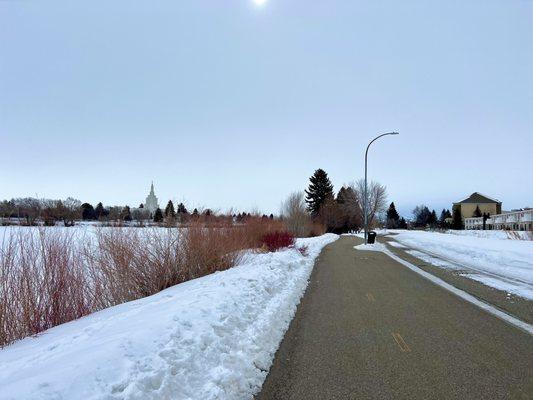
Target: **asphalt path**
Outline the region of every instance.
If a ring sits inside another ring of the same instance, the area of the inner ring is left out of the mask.
[[[324,249],[317,261],[307,291],[281,344],[261,392],[255,399],[457,399],[533,399],[533,336],[489,314],[411,271],[382,253],[356,250],[352,247],[362,241],[353,237],[343,237]]]

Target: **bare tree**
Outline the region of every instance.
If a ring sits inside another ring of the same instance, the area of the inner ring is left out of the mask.
[[[41,215],[44,225],[49,226],[53,226],[58,218],[58,214],[59,206],[61,202],[57,200],[45,199],[40,199],[42,211]]]
[[[137,208],[132,210],[132,216],[133,220],[138,221],[139,226],[144,226],[146,221],[150,219],[150,212],[147,210],[143,208]]]
[[[14,200],[15,206],[16,207],[18,216],[26,219],[26,225],[35,225],[37,219],[41,213],[41,201],[35,198],[31,198],[19,198]]]
[[[376,182],[372,181],[368,183],[367,192],[367,206],[368,224],[370,228],[376,223],[378,214],[386,211],[387,199],[386,187]],[[364,219],[364,213],[363,209],[364,205],[364,180],[361,179],[351,185],[357,196],[358,201],[357,202],[360,208],[361,216],[362,214]]]
[[[14,215],[16,214],[16,208],[14,200],[13,199],[9,201],[5,200],[1,202],[0,203],[0,217],[9,219]]]
[[[81,218],[81,201],[70,197],[61,202],[61,217],[63,220],[65,226],[74,226],[75,220]]]
[[[297,237],[308,237],[312,229],[312,223],[310,214],[308,213],[303,192],[294,192],[282,203],[281,210],[281,214],[288,230]]]

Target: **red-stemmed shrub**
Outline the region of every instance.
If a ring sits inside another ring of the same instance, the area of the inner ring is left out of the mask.
[[[231,218],[212,217],[209,222],[190,221],[185,228],[168,228],[100,227],[88,231],[68,230],[58,227],[46,227],[34,228],[14,227],[6,234],[0,236],[0,348],[15,341],[108,307],[149,296],[174,285],[218,271],[226,270],[237,264],[242,250],[256,248],[265,244],[271,251],[294,244],[294,238],[285,231],[281,221],[260,218],[251,216],[245,223],[235,224]]]
[[[276,232],[269,233],[263,236],[261,241],[264,246],[270,251],[276,251],[280,249],[294,246],[295,242],[295,238],[291,233],[287,232],[275,231]]]

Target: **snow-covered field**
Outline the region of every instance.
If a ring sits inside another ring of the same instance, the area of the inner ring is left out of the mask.
[[[178,285],[150,297],[113,307],[72,322],[50,329],[37,337],[24,339],[0,351],[0,399],[70,399],[250,399],[260,388],[267,374],[275,353],[305,290],[315,259],[323,247],[337,239],[336,235],[329,234],[317,238],[299,239],[297,246],[308,246],[308,256],[303,256],[298,250],[290,249],[274,253],[248,254],[237,267]]]
[[[398,233],[392,237],[403,245],[415,250],[410,252],[416,257],[440,267],[460,270],[464,275],[490,286],[529,299],[533,299],[533,241],[517,240],[503,240],[502,232],[492,231],[490,237],[481,237],[468,234],[442,233],[419,231],[410,231],[394,230],[387,233]]]
[[[450,234],[462,236],[468,236],[472,237],[493,239],[508,240],[533,240],[533,232],[521,231],[488,230],[450,230],[446,233]]]
[[[58,226],[50,227],[39,227],[35,226],[29,227],[20,227],[15,225],[9,226],[0,226],[0,249],[4,247],[9,241],[10,237],[21,234],[30,233],[37,234],[39,230],[43,230],[47,232],[52,232],[67,236],[71,238],[75,244],[85,243],[89,240],[93,240],[97,238],[97,232],[107,232],[115,230],[129,231],[133,233],[148,234],[159,233],[164,234],[169,228],[156,226],[145,227],[141,228],[137,227],[106,227],[88,223],[81,223],[71,227]],[[171,228],[169,229],[178,229],[181,231],[188,228]]]

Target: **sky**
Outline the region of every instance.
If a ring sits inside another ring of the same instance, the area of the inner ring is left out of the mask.
[[[502,200],[504,210],[533,205],[532,164],[533,132],[533,1],[340,1],[268,0],[260,7],[251,0],[66,1],[2,0],[0,4],[0,199],[29,196],[64,198],[71,196],[86,202],[135,206],[144,201],[152,180],[162,206],[170,199],[189,205],[216,209],[257,210],[276,213],[283,199],[291,192],[304,189],[316,168],[326,169],[336,189],[364,176],[364,152],[369,140],[382,133],[397,130],[400,134],[375,141],[369,152],[369,178],[388,186],[388,197],[406,217],[418,203],[440,210],[476,191]]]

